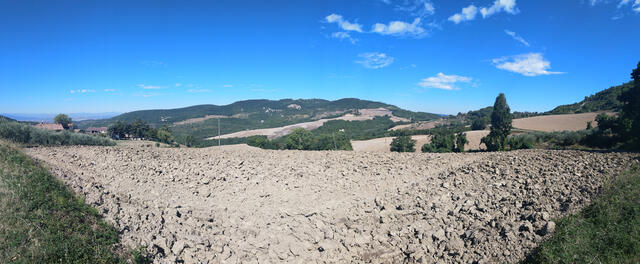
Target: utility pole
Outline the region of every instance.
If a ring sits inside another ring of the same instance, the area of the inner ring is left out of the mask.
[[[335,139],[335,134],[336,133],[332,132],[333,141],[334,145],[334,150],[337,150],[337,147]]]
[[[220,119],[218,116],[218,138],[219,148],[221,145],[220,130]]]

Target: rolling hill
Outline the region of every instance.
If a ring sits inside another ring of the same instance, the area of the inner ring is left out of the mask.
[[[144,110],[125,113],[108,119],[80,121],[75,124],[80,128],[86,128],[92,126],[107,126],[118,121],[133,122],[138,118],[156,127],[169,126],[175,135],[179,137],[190,135],[200,139],[216,136],[218,130],[217,123],[219,117],[223,120],[220,128],[221,134],[225,134],[254,129],[263,129],[281,127],[300,123],[332,118],[343,116],[347,114],[360,115],[359,110],[383,108],[391,112],[393,116],[401,120],[425,121],[440,118],[438,114],[408,111],[393,105],[383,103],[352,98],[347,98],[333,101],[318,99],[284,99],[275,101],[271,100],[252,100],[240,101],[227,105],[199,105],[175,109]]]
[[[603,111],[617,111],[623,104],[617,99],[623,92],[628,90],[633,86],[633,82],[628,82],[621,85],[611,87],[595,94],[594,95],[586,96],[584,100],[576,103],[559,106],[548,112],[548,114],[558,114],[581,113]]]

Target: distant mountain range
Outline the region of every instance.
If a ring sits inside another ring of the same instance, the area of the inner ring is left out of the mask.
[[[18,121],[41,122],[49,123],[53,122],[53,118],[58,114],[46,113],[41,114],[37,113],[33,114],[23,113],[4,113],[0,115],[14,119]],[[121,113],[113,112],[107,112],[103,113],[74,113],[66,114],[69,116],[75,121],[91,120],[100,119],[106,119],[111,117],[116,116]]]

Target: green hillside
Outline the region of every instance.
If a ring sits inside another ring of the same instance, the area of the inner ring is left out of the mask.
[[[625,91],[626,91],[632,87],[632,81],[624,84],[608,88],[593,95],[588,96],[583,100],[577,103],[559,106],[548,112],[551,114],[557,114],[580,113],[600,111],[616,111],[623,105],[617,98]]]
[[[18,122],[14,119],[10,118],[0,115],[0,121],[3,120],[15,122]]]
[[[122,114],[113,118],[101,120],[91,120],[76,122],[77,126],[82,129],[92,126],[107,126],[118,121],[132,122],[139,118],[155,127],[169,126],[176,137],[184,137],[189,135],[199,139],[217,135],[217,118],[204,120],[197,122],[183,124],[179,122],[195,118],[201,118],[208,115],[225,116],[221,120],[221,133],[226,134],[244,130],[270,128],[288,125],[320,119],[341,116],[347,113],[358,114],[358,109],[378,108],[383,107],[390,110],[396,116],[419,121],[431,120],[441,118],[438,114],[408,111],[395,106],[383,103],[352,98],[347,98],[333,101],[318,99],[284,99],[275,101],[269,100],[245,100],[222,106],[214,105],[199,105],[175,109],[164,109],[136,111]]]

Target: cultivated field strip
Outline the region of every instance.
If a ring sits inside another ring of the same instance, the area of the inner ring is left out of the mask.
[[[510,262],[518,260],[554,230],[552,219],[584,207],[597,193],[605,179],[636,162],[634,154],[537,150],[496,153],[470,153],[456,154],[333,152],[202,149],[180,149],[119,146],[115,147],[82,147],[32,148],[24,151],[49,165],[55,174],[82,196],[120,230],[124,242],[131,246],[143,245],[161,262],[257,263],[364,262],[382,263],[415,262]]]

